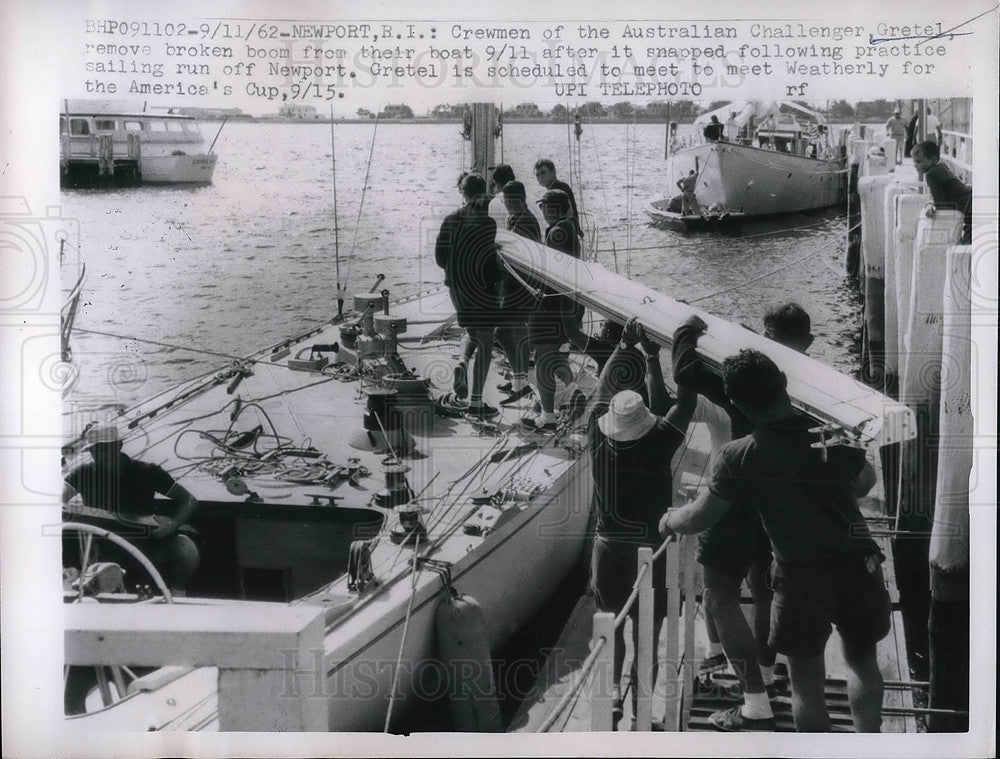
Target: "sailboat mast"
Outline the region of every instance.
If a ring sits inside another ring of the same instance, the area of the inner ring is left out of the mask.
[[[473,103],[472,108],[472,117],[471,142],[472,156],[471,171],[488,179],[490,169],[495,166],[495,106],[491,103]]]
[[[332,104],[330,114],[331,136],[331,154],[332,168],[333,202],[334,235],[335,249],[335,266],[337,293],[337,317],[342,319],[344,300],[341,283],[339,252],[339,227],[336,172],[335,137],[335,130]]]

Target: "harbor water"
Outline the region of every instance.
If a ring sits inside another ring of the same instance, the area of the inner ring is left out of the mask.
[[[341,278],[347,293],[367,291],[381,272],[394,298],[441,284],[443,273],[434,263],[433,245],[442,217],[461,203],[455,180],[470,162],[459,124],[338,124],[332,138],[330,124],[252,123],[226,123],[214,148],[220,157],[212,185],[203,187],[149,186],[136,189],[63,191],[61,213],[80,222],[80,238],[67,248],[62,273],[64,289],[72,288],[80,262],[86,262],[87,276],[72,341],[73,368],[61,375],[69,412],[106,404],[127,406],[253,350],[292,336],[336,313],[338,246]],[[759,330],[763,313],[770,304],[795,299],[811,313],[816,338],[810,354],[846,373],[856,370],[859,299],[845,281],[843,261],[846,215],[841,207],[747,224],[730,233],[687,233],[656,227],[642,211],[648,199],[677,192],[663,155],[663,125],[586,124],[577,147],[565,124],[506,124],[501,155],[527,187],[529,204],[543,194],[531,171],[537,158],[552,157],[560,177],[570,182],[596,235],[597,261],[672,297],[697,303],[701,308]],[[338,231],[334,224],[334,173],[336,177]],[[581,169],[571,175],[571,147]],[[219,124],[201,125],[210,140]],[[336,170],[330,155],[335,144]]]

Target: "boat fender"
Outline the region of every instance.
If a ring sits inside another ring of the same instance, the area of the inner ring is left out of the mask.
[[[435,614],[435,624],[440,660],[445,666],[448,679],[447,685],[453,729],[457,731],[480,732],[502,732],[502,725],[491,664],[491,655],[482,608],[471,596],[456,594],[444,598],[437,607]]]

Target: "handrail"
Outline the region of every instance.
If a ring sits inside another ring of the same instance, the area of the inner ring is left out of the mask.
[[[624,605],[622,610],[615,619],[615,629],[617,629],[624,621],[639,594],[642,579],[647,569],[651,570],[652,565],[664,552],[668,544],[674,540],[673,535],[664,540],[659,547],[653,554],[647,563],[643,563],[642,567],[638,570],[631,592]]]
[[[609,641],[602,635],[595,644],[591,652],[585,660],[575,682],[570,688],[560,699],[544,722],[539,727],[537,732],[542,733],[546,732],[550,729],[572,700],[576,698],[589,676],[601,652]],[[638,573],[630,594],[621,612],[615,617],[613,629],[617,629],[624,621],[640,592],[642,579],[647,571],[651,571],[652,564],[665,552],[667,545],[674,541],[672,536],[663,541],[647,562],[644,562]]]

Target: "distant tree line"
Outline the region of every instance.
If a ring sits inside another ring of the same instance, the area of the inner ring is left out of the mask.
[[[513,121],[533,120],[562,122],[579,117],[588,121],[602,120],[615,121],[631,120],[664,122],[668,120],[684,123],[693,121],[698,115],[724,107],[729,101],[714,101],[706,105],[690,101],[655,101],[645,105],[638,105],[625,101],[618,101],[609,105],[596,101],[590,101],[571,109],[559,103],[546,112],[529,101],[504,110],[504,118]],[[880,99],[872,101],[862,101],[852,104],[845,100],[828,101],[821,109],[831,122],[865,121],[872,122],[888,120],[897,106],[896,101]],[[467,106],[463,104],[445,104],[434,105],[425,117],[417,117],[407,104],[387,105],[377,113],[365,108],[360,108],[356,111],[358,119],[403,119],[424,118],[446,121],[462,121]]]

